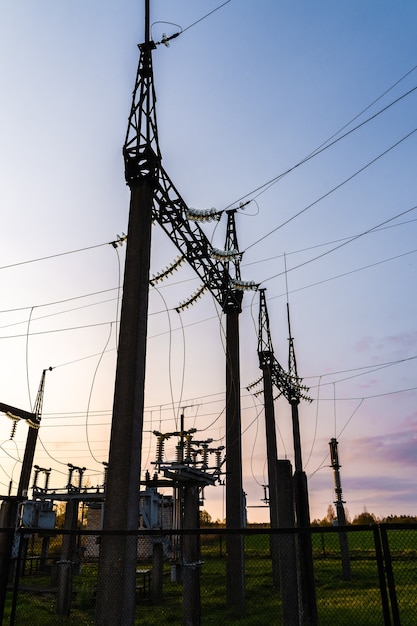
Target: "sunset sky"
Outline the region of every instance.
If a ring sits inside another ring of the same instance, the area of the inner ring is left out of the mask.
[[[408,1],[257,0],[151,0],[152,37],[156,42],[181,31],[168,47],[158,44],[153,54],[159,138],[164,167],[189,207],[222,210],[250,201],[236,216],[243,279],[265,286],[275,355],[285,368],[288,360],[287,297],[299,369],[313,402],[300,404],[302,456],[309,483],[311,518],[324,517],[335,496],[327,445],[332,437],[338,438],[343,494],[351,519],[365,509],[379,516],[395,513],[417,515],[417,326],[416,256],[417,250],[417,3]],[[52,470],[50,486],[61,489],[67,482],[67,463],[85,467],[89,485],[101,484],[108,453],[125,247],[110,244],[127,230],[129,191],[125,183],[122,153],[139,55],[137,46],[144,38],[144,0],[75,0],[0,0],[0,78],[1,82],[0,151],[0,195],[1,211],[0,402],[31,411],[43,369],[49,367],[35,464]],[[183,408],[186,428],[198,428],[198,439],[214,438],[213,446],[225,444],[225,319],[209,293],[180,314],[174,309],[201,286],[193,271],[184,263],[172,277],[150,289],[143,470],[154,471],[156,439],[152,431],[176,431]],[[267,477],[263,400],[246,389],[260,374],[257,352],[259,294],[246,292],[241,320],[241,353],[243,479],[250,521],[269,520],[262,500]],[[0,413],[0,493],[16,492],[28,426],[21,421],[11,441],[11,421]],[[151,275],[158,275],[179,253],[157,225],[153,226]],[[282,399],[276,401],[279,458],[293,459],[290,406]],[[206,488],[204,508],[215,518],[225,516],[224,488]],[[226,216],[202,227],[215,247],[224,248]],[[173,459],[176,439],[167,440],[166,459]]]

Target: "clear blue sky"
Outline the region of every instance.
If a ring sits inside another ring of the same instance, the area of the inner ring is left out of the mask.
[[[287,353],[285,254],[289,297],[299,372],[309,386],[313,403],[299,406],[303,461],[309,477],[311,517],[323,517],[334,496],[328,453],[329,438],[338,437],[344,497],[351,517],[367,509],[379,516],[395,513],[416,514],[417,409],[416,251],[417,218],[415,184],[417,137],[417,6],[413,1],[355,0],[345,3],[323,1],[232,0],[204,20],[199,20],[223,3],[212,0],[151,0],[152,37],[157,41],[182,29],[183,34],[154,52],[158,126],[164,166],[189,207],[223,210],[244,199],[252,202],[236,216],[244,279],[256,281],[266,288],[275,356],[286,367]],[[67,462],[86,467],[91,484],[100,484],[108,448],[124,250],[108,244],[127,229],[129,193],[124,181],[122,152],[144,25],[142,0],[0,1],[0,78],[1,82],[0,153],[1,250],[0,283],[1,401],[28,410],[34,402],[42,370],[49,366],[36,464],[52,469],[51,486],[58,488],[67,484]],[[156,442],[151,430],[175,430],[181,407],[185,407],[186,427],[196,426],[203,436],[224,444],[224,320],[208,294],[180,315],[173,309],[200,286],[192,271],[183,265],[175,275],[151,291],[143,462],[152,471]],[[266,481],[264,419],[260,400],[245,390],[259,375],[257,352],[258,295],[247,293],[241,318],[241,363],[244,484],[249,507],[260,505]],[[15,490],[28,427],[20,422],[13,442],[9,440],[11,422],[0,414],[0,492],[6,493],[11,478]],[[289,409],[284,401],[276,401],[279,457],[293,458]],[[178,253],[155,225],[152,246],[152,274],[159,274]],[[205,508],[215,517],[224,516],[222,487],[207,488]],[[206,231],[216,247],[224,247],[225,218],[217,226],[207,225]],[[249,508],[249,520],[268,519],[267,509]],[[340,138],[336,143],[302,164],[317,148]]]

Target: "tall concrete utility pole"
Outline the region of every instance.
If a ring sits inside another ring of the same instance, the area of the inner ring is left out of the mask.
[[[160,157],[156,133],[156,124],[152,122],[155,103],[151,51],[154,45],[150,40],[150,15],[149,0],[145,0],[145,42],[139,46],[140,54],[137,83],[138,88],[134,93],[127,135],[124,147],[125,177],[131,193],[119,340],[109,456],[104,510],[103,527],[104,531],[114,531],[113,535],[103,536],[100,551],[96,614],[96,624],[100,626],[129,626],[134,624],[137,535],[117,534],[126,531],[138,531],[139,513],[141,454],[142,442],[148,306],[152,211],[152,205]]]
[[[258,352],[260,367],[262,371],[264,395],[264,406],[266,429],[270,519],[271,528],[294,528],[294,510],[292,480],[292,469],[289,461],[278,460],[277,451],[273,384],[278,390],[280,395],[286,395],[288,388],[288,377],[275,357],[269,325],[269,317],[264,289],[260,289],[259,319],[258,326]],[[295,539],[293,534],[271,534],[272,576],[274,587],[281,590],[283,626],[289,626],[299,623],[297,560]]]
[[[97,626],[130,626],[134,619],[136,536],[117,536],[117,532],[133,531],[138,529],[141,453],[143,420],[149,275],[152,219],[160,225],[221,306],[235,307],[240,310],[242,293],[230,288],[231,282],[222,260],[214,260],[210,242],[191,215],[190,211],[162,166],[157,131],[152,54],[157,45],[150,38],[150,1],[145,0],[145,42],[139,46],[140,56],[126,138],[124,146],[125,178],[131,193],[118,357],[117,364],[103,529],[112,532],[114,536],[102,536],[96,616]],[[237,460],[237,471],[241,472],[241,461]],[[233,380],[235,389],[239,381]],[[234,335],[231,328],[228,335]]]
[[[304,392],[308,390],[301,384],[301,380],[298,376],[294,342],[291,332],[289,306],[287,302],[287,308],[289,339],[289,356],[288,363],[289,385],[287,398],[291,406],[295,465],[294,482],[294,489],[296,520],[298,528],[307,530],[310,526],[310,520],[307,477],[303,470],[298,408],[301,398],[311,402],[310,398]],[[311,533],[307,532],[301,532],[298,536],[299,570],[299,581],[301,594],[301,626],[314,626],[318,625],[314,572]]]
[[[291,334],[289,308],[287,303],[288,326],[289,332],[289,348],[288,373],[283,369],[273,354],[270,346],[266,346],[270,367],[272,381],[278,390],[287,400],[291,407],[294,447],[295,471],[293,479],[294,506],[296,515],[296,524],[298,528],[307,530],[310,525],[307,479],[302,467],[301,443],[299,423],[298,406],[301,399],[311,401],[306,394],[308,390],[298,375],[293,338]],[[297,553],[297,574],[300,599],[300,615],[299,622],[301,626],[315,626],[317,622],[317,615],[313,563],[311,536],[309,532],[298,532],[297,537],[298,548]],[[289,519],[288,512],[282,510],[279,506],[279,515],[281,524],[284,514]],[[294,614],[292,607],[288,606],[289,624]],[[287,474],[286,468],[278,466],[278,472],[281,471],[283,476]],[[266,310],[266,301],[262,295],[263,300],[261,304]]]
[[[225,250],[226,256],[225,269],[226,277],[230,278],[229,269],[231,263],[234,268],[234,276],[231,282],[225,280],[226,290],[224,296],[223,310],[226,316],[226,525],[227,529],[243,529],[245,525],[245,513],[242,477],[241,413],[240,394],[240,376],[239,319],[243,295],[243,291],[238,291],[232,286],[239,284],[241,280],[240,269],[240,260],[241,256],[238,245],[235,220],[236,209],[227,212],[227,228]],[[227,564],[227,605],[238,614],[243,614],[245,607],[244,534],[231,534],[226,536]],[[233,293],[233,298],[229,298],[229,293]]]
[[[274,353],[270,331],[269,318],[265,295],[265,289],[260,289],[259,315],[258,322],[258,351],[259,363],[263,378],[264,405],[266,436],[268,478],[270,523],[271,528],[279,528],[278,491],[277,462],[278,458],[273,390],[272,371],[274,364]],[[271,548],[273,583],[275,588],[279,589],[280,584],[279,567],[279,535],[271,535]]]

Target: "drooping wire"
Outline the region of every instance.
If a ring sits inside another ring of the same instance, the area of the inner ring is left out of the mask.
[[[120,257],[118,247],[115,248],[117,257],[118,267],[118,274],[117,297],[116,312],[115,331],[115,335],[116,351],[118,351],[118,345],[119,335],[118,331],[119,317],[120,304],[121,296],[121,268]]]
[[[109,333],[107,338],[103,349],[96,365],[91,383],[90,388],[87,405],[85,424],[86,440],[87,445],[91,456],[97,464],[102,464],[102,459],[101,461],[96,458],[93,452],[91,447],[89,438],[88,425],[90,406],[97,373],[111,338],[113,327],[112,321],[110,324]]]
[[[171,404],[174,417],[175,427],[178,431],[178,410],[180,409],[175,409],[174,393],[173,389],[172,372],[172,328],[171,321],[170,310],[164,297],[160,291],[159,288],[154,285],[152,287],[158,294],[162,301],[165,307],[166,312],[168,321],[169,344],[168,351],[168,369],[169,385],[171,400]]]
[[[262,487],[263,486],[256,477],[254,472],[253,463],[254,456],[257,439],[258,436],[259,424],[258,420],[256,420],[256,430],[251,452],[250,462],[251,472],[253,478],[258,485]],[[254,398],[252,394],[250,394],[254,405],[255,411],[257,408]]]
[[[186,346],[185,331],[181,313],[178,313],[181,328],[182,336],[183,355],[182,360],[182,370],[181,383],[178,404],[179,408],[182,404],[182,399],[184,390],[185,378],[185,374],[186,352]]]
[[[322,375],[319,378],[317,389],[316,409],[315,418],[315,423],[313,439],[310,449],[309,454],[304,466],[306,468],[309,463],[311,459],[316,440],[318,428],[318,419],[319,413],[320,397],[321,383]]]

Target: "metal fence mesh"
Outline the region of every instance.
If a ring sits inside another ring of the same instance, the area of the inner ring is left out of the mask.
[[[184,537],[181,533],[166,534],[144,531],[138,532],[135,589],[135,624],[152,625],[184,624],[184,614],[190,615],[187,601],[195,605],[187,623],[209,625],[227,624],[296,626],[313,623],[301,612],[297,622],[291,621],[287,608],[300,603],[297,581],[292,581],[292,556],[291,543],[297,539],[297,531],[271,531],[267,529],[245,529],[244,536],[245,605],[243,614],[237,615],[227,604],[227,578],[226,529],[210,529],[199,530],[201,560],[184,566],[178,558]],[[316,623],[322,626],[369,626],[394,625],[411,626],[417,624],[417,525],[381,525],[367,527],[325,528],[311,528],[311,535],[317,615]],[[100,532],[48,533],[28,532],[22,534],[18,552],[14,552],[7,583],[3,624],[55,626],[60,624],[95,625],[100,544]],[[273,573],[273,546],[277,537],[281,546],[278,581]],[[73,541],[73,560],[62,559],[66,541]],[[199,590],[199,602],[196,608],[195,589]],[[190,580],[193,585],[198,584],[190,596]]]

